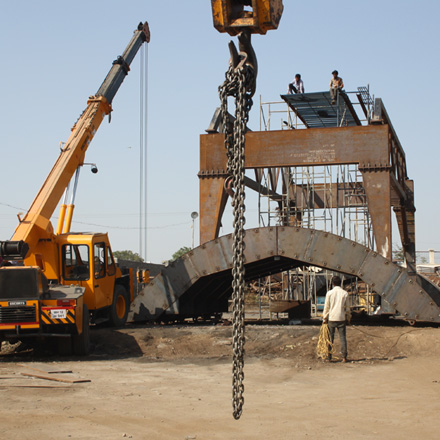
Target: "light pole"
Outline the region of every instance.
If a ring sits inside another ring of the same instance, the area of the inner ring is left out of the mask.
[[[198,217],[199,213],[195,211],[191,213],[192,223],[192,249],[194,249],[194,245],[195,229],[195,221]]]

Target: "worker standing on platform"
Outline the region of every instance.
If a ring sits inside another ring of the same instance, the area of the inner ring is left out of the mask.
[[[335,70],[332,73],[333,77],[330,82],[330,92],[332,100],[332,104],[333,106],[336,102],[338,92],[342,90],[344,86],[343,79],[338,76],[338,72],[339,71]]]
[[[333,289],[327,292],[323,315],[323,322],[328,324],[332,345],[334,341],[335,329],[338,329],[341,345],[341,351],[343,358],[343,363],[347,362],[347,351],[346,330],[346,326],[350,319],[350,310],[348,298],[348,294],[341,286],[342,282],[340,276],[333,276],[331,281],[332,283]],[[327,359],[331,360],[331,353]]]
[[[296,74],[295,76],[295,80],[291,83],[289,83],[288,95],[289,94],[291,94],[296,93],[294,94],[300,93],[300,94],[304,93],[304,84],[301,78],[301,76],[300,74]]]

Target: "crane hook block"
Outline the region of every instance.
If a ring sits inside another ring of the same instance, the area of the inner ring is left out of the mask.
[[[227,32],[231,36],[237,35],[245,29],[250,29],[251,33],[266,34],[267,30],[277,29],[283,12],[283,4],[282,0],[211,0],[214,26],[219,32],[223,33]]]

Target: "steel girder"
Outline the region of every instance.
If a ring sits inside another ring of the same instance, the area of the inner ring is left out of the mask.
[[[415,271],[415,222],[414,191],[413,182],[407,178],[405,155],[396,135],[388,120],[375,120],[376,125],[318,129],[251,132],[246,133],[246,169],[255,169],[256,175],[262,167],[269,169],[276,178],[279,168],[324,165],[357,164],[362,174],[377,247],[382,255],[387,258],[392,258],[391,233],[391,209],[395,211],[407,263],[413,272]],[[226,176],[226,155],[224,149],[224,135],[221,133],[201,135],[200,152],[200,242],[204,243],[218,237],[224,209],[228,196],[224,189]],[[258,177],[256,182],[248,181],[247,186],[253,189],[259,188]],[[266,188],[259,189],[268,192]]]

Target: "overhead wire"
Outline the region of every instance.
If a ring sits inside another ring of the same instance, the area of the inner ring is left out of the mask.
[[[114,226],[106,225],[90,222],[84,222],[76,220],[73,220],[72,223],[105,228],[111,229],[128,230],[139,230],[139,226]],[[157,226],[147,226],[147,223],[141,226],[142,229],[165,229],[173,227],[188,225],[190,223],[187,221],[179,223]],[[1,202],[0,203],[1,206],[5,206],[20,211],[26,211],[26,209],[5,203]],[[57,220],[58,218],[56,215],[51,218]],[[106,216],[107,218],[110,216]]]
[[[112,226],[93,223],[84,222],[78,221],[72,221],[72,223],[80,224],[99,227],[111,229],[128,230],[139,230],[139,226],[130,227],[130,226],[125,227],[123,226]],[[165,229],[173,227],[188,225],[190,223],[187,221],[183,223],[177,223],[168,225],[154,226],[149,226],[148,229]],[[147,227],[146,226],[142,226],[142,230],[146,229]]]
[[[128,217],[139,216],[139,212],[131,213],[102,213],[102,212],[98,215],[89,215],[75,214],[80,217],[83,216],[89,218],[105,218],[124,217]],[[187,215],[189,211],[169,211],[167,212],[150,212],[147,214],[151,217],[152,216],[173,216],[173,217],[181,215]],[[27,209],[9,204],[8,203],[0,202],[0,206],[4,206],[10,208],[20,211],[27,211]],[[255,210],[248,210],[251,211],[257,211]]]
[[[26,211],[23,208],[17,207],[16,206],[5,203],[0,202],[0,205],[8,207],[14,209],[21,211]]]

